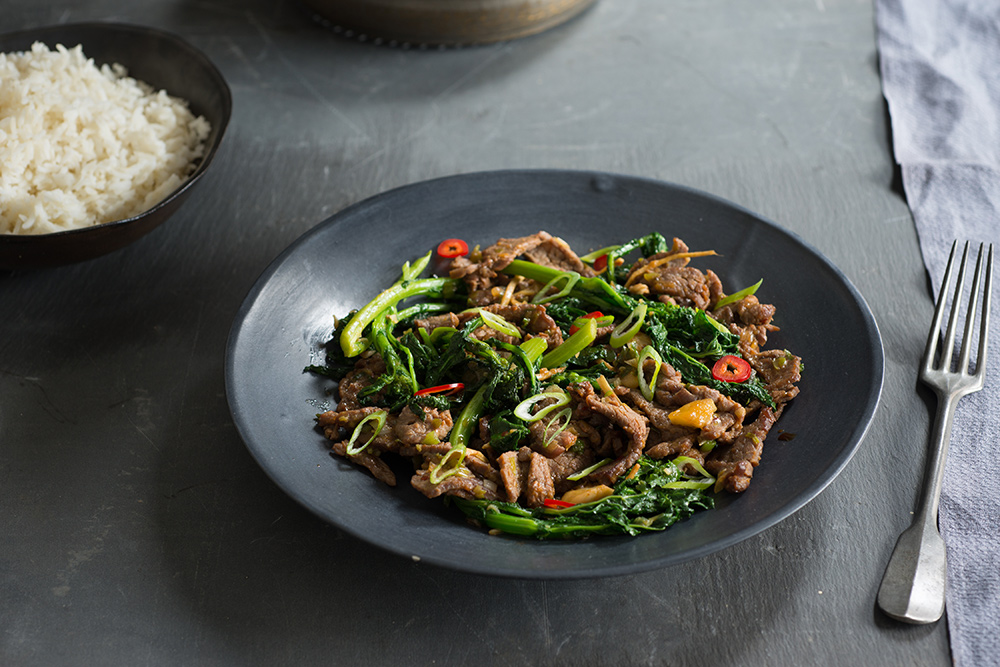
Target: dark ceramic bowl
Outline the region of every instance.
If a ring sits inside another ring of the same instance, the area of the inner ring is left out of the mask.
[[[177,36],[148,27],[110,23],[83,23],[52,26],[21,31],[0,36],[0,52],[16,52],[29,50],[34,42],[41,41],[53,49],[57,43],[71,48],[81,43],[86,56],[93,59],[97,65],[119,63],[127,68],[128,75],[188,101],[191,112],[205,117],[211,125],[204,155],[196,169],[186,181],[154,207],[136,216],[91,227],[41,235],[0,234],[0,269],[36,268],[69,264],[97,257],[119,249],[145,235],[169,218],[179,207],[208,168],[221,142],[231,114],[232,104],[229,87],[220,72],[204,54]]]

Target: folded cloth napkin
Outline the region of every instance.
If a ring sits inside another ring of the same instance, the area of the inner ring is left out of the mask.
[[[878,43],[883,91],[890,112],[895,158],[901,167],[905,194],[915,222],[925,265],[935,286],[939,286],[953,239],[1000,243],[1000,3],[996,0],[876,0]],[[992,420],[1000,411],[1000,373],[988,373],[984,390],[961,399],[953,429],[938,521],[947,544],[948,578],[946,607],[954,663],[961,666],[996,664],[1000,657],[1000,428]],[[991,322],[990,366],[1000,365],[1000,307],[994,307]]]

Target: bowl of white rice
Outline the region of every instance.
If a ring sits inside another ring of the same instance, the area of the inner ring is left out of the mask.
[[[204,54],[178,36],[149,27],[111,23],[84,23],[53,26],[0,35],[0,270],[64,265],[93,258],[119,249],[141,237],[171,217],[208,168],[220,144],[231,115],[231,93],[221,73]]]

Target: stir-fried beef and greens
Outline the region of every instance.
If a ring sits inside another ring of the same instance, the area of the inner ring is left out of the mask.
[[[802,360],[784,349],[765,349],[775,310],[755,297],[759,282],[727,296],[716,273],[690,266],[691,259],[715,255],[713,251],[692,252],[679,238],[669,243],[657,233],[579,256],[562,240],[543,231],[470,251],[464,242],[451,238],[438,247],[438,258],[448,258],[443,277],[423,277],[433,253],[403,265],[400,279],[364,306],[339,320],[325,351],[325,363],[306,369],[338,380],[339,401],[336,409],[317,415],[318,426],[332,443],[332,452],[363,467],[389,486],[398,483],[389,455],[413,462],[412,486],[428,497],[446,496],[471,520],[494,531],[545,538],[638,533],[661,529],[713,505],[715,492],[743,492],[749,485],[769,431],[798,390]]]

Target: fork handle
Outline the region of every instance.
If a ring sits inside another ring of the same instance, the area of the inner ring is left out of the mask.
[[[878,604],[887,615],[901,621],[918,624],[932,623],[940,619],[945,610],[946,550],[938,529],[937,516],[949,442],[955,410],[960,394],[956,392],[941,392],[932,431],[927,469],[927,481],[924,485],[915,519],[912,525],[900,535],[885,571],[877,598]]]
[[[917,513],[917,520],[923,521],[936,529],[940,497],[942,489],[947,457],[953,422],[959,400],[964,394],[955,391],[947,392],[943,391],[938,394],[937,408],[929,444],[929,456],[927,464],[927,480],[923,487]]]

